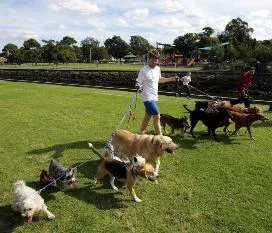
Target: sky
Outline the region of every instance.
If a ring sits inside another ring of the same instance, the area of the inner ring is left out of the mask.
[[[147,39],[151,44],[155,46],[156,42],[172,44],[175,38],[189,32],[199,33],[203,28],[208,26],[213,28],[217,32],[223,31],[228,22],[235,18],[239,17],[248,23],[254,30],[252,37],[258,40],[272,39],[272,0],[238,0],[234,1],[218,0],[144,0],[30,0],[0,0],[0,53],[6,44],[13,43],[20,47],[22,46],[24,41],[28,39],[33,38],[40,42],[51,39],[59,41],[65,36],[73,37],[77,41],[79,46],[81,41],[87,37],[92,37],[99,40],[101,47],[107,38],[111,38],[115,35],[119,36],[129,44],[130,36],[139,35]]]

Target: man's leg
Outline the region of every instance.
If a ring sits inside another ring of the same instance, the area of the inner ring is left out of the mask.
[[[150,115],[147,113],[146,112],[140,128],[140,133],[145,133],[146,131],[146,129],[148,125],[150,118],[151,120],[151,115]]]
[[[244,97],[242,93],[240,92],[239,91],[239,95],[237,99],[233,100],[230,101],[231,106],[232,105],[235,105],[239,103],[242,103],[244,101]]]
[[[245,108],[250,108],[250,100],[248,96],[247,95],[244,99],[244,104]]]
[[[160,115],[153,115],[153,121],[155,130],[158,135],[162,135],[161,126],[160,119]]]

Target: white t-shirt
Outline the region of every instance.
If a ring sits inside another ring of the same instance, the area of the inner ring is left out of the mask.
[[[161,71],[159,66],[155,66],[155,68],[151,68],[147,65],[140,70],[140,71],[136,80],[142,87],[143,89],[142,94],[142,98],[143,102],[153,100],[158,101],[158,86],[159,80],[161,77]]]
[[[189,74],[188,76],[185,76],[181,78],[181,79],[183,83],[183,85],[187,85],[191,82],[191,78]]]

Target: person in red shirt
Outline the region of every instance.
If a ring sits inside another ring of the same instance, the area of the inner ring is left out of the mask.
[[[242,74],[238,82],[238,88],[239,96],[237,99],[230,101],[230,104],[233,105],[243,102],[245,107],[248,108],[250,107],[250,100],[248,94],[247,87],[250,85],[253,78],[253,76],[255,72],[255,68],[253,67],[251,67],[250,70]]]

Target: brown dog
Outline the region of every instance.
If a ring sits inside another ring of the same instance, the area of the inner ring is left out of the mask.
[[[131,159],[136,154],[138,154],[146,159],[146,162],[151,163],[155,169],[155,173],[158,174],[160,163],[160,159],[162,155],[163,155],[165,151],[172,154],[176,148],[176,144],[172,140],[170,137],[161,135],[149,135],[145,134],[141,135],[134,134],[128,131],[124,130],[117,130],[112,136],[112,145],[116,156],[122,158],[127,158]]]
[[[103,157],[94,147],[90,142],[89,146],[93,152],[97,154],[101,159],[101,161],[97,168],[97,171],[95,177],[95,185],[97,182],[97,180],[101,180],[103,178],[107,175],[111,176],[110,177],[110,183],[113,189],[117,191],[118,189],[114,184],[114,179],[116,178],[121,181],[125,182],[125,185],[128,189],[136,202],[141,202],[141,199],[138,198],[133,188],[136,182],[137,178],[143,178],[147,179],[151,181],[155,181],[156,179],[153,166],[144,162],[137,163],[135,160],[137,157],[134,157],[134,165],[130,166],[124,162],[117,158],[113,159],[107,157]]]
[[[244,114],[232,111],[229,113],[232,115],[232,119],[235,123],[235,130],[233,133],[233,134],[237,134],[237,131],[242,127],[246,127],[248,132],[249,132],[250,137],[254,140],[251,133],[250,127],[252,124],[254,122],[258,120],[264,121],[268,119],[261,114]]]
[[[223,102],[218,106],[219,109],[223,109],[222,108],[230,111],[242,113],[247,114],[259,114],[263,115],[263,110],[256,106],[248,108],[246,108],[239,106],[236,105],[232,106],[229,102],[225,101],[221,101]]]
[[[176,118],[171,116],[167,114],[160,114],[160,121],[165,133],[167,133],[165,128],[166,126],[167,125],[171,127],[171,134],[173,134],[175,129],[181,129],[181,135],[183,136],[187,129],[190,128],[190,125],[187,117],[186,116],[181,118]]]

